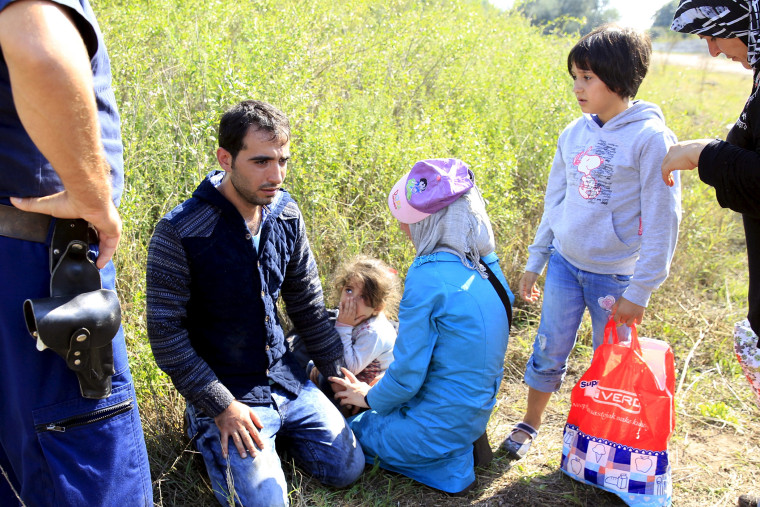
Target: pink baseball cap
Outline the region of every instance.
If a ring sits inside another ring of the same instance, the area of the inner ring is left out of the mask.
[[[432,159],[417,162],[410,171],[399,179],[390,192],[388,199],[388,205],[393,216],[402,223],[411,224],[418,222],[449,205],[474,186],[474,175],[463,161],[456,159]]]

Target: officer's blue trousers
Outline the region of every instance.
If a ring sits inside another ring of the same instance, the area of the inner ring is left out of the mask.
[[[18,496],[26,506],[134,506],[153,505],[149,466],[132,380],[128,365],[124,335],[121,329],[113,341],[115,374],[112,379],[112,394],[104,400],[92,400],[81,397],[77,376],[66,365],[64,360],[50,349],[38,351],[34,340],[26,329],[22,307],[24,300],[50,296],[48,248],[45,244],[18,240],[0,236],[0,466],[8,480],[0,474],[0,506],[19,505]],[[112,263],[100,272],[104,288],[113,289],[115,273]]]

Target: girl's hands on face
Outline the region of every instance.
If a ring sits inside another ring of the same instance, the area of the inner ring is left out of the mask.
[[[356,284],[349,283],[343,289],[339,306],[338,323],[350,326],[355,326],[366,320],[375,314],[375,310],[367,305],[364,301],[361,288],[355,286]]]
[[[339,306],[338,322],[344,324],[351,326],[358,324],[362,320],[357,321],[358,317],[357,312],[357,306],[356,301],[353,296],[344,296],[341,299]]]

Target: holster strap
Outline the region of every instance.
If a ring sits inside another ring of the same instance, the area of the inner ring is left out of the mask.
[[[51,223],[52,217],[48,215],[24,211],[12,206],[0,205],[0,236],[41,243],[45,243],[47,238]]]

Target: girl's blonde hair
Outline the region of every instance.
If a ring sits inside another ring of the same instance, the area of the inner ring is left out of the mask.
[[[360,255],[342,264],[336,271],[333,278],[333,289],[338,302],[343,289],[351,280],[362,284],[362,293],[366,304],[372,308],[384,311],[387,317],[393,319],[397,317],[398,307],[401,297],[401,283],[396,271],[390,267],[384,262],[378,259]]]

